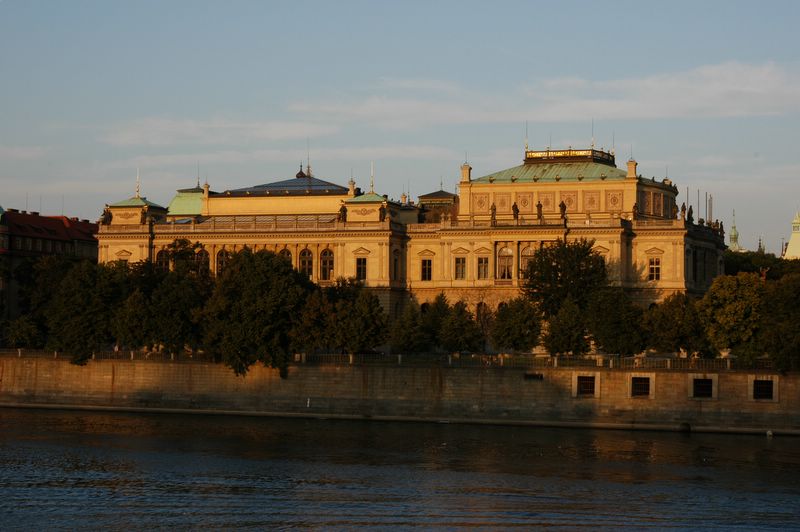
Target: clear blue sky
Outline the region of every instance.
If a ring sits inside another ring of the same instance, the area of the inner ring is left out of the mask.
[[[730,227],[733,208],[743,244],[752,249],[762,235],[768,250],[777,251],[800,204],[798,126],[800,111],[800,2],[485,2],[336,2],[66,1],[0,0],[0,205],[54,213],[64,212],[96,220],[105,204],[132,196],[138,166],[144,195],[166,206],[175,189],[193,186],[197,172],[217,191],[293,177],[307,153],[307,138],[315,176],[344,185],[352,173],[360,186],[368,187],[370,160],[376,163],[376,191],[397,198],[410,187],[412,197],[444,187],[453,191],[465,153],[477,176],[512,166],[522,161],[526,119],[531,148],[589,145],[593,118],[597,146],[610,147],[614,138],[620,167],[632,152],[645,176],[670,177],[680,189],[679,201],[697,202],[697,190],[714,195],[714,216]]]

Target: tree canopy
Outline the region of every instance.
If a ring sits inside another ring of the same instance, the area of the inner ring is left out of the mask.
[[[536,304],[548,319],[556,315],[564,302],[569,299],[581,310],[586,309],[595,292],[607,284],[607,275],[603,257],[592,249],[594,241],[582,239],[573,241],[558,240],[555,244],[536,250],[528,265],[524,287],[525,294]]]

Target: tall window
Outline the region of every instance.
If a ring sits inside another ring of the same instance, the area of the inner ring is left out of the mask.
[[[320,280],[329,280],[333,277],[334,267],[334,253],[330,249],[326,249],[321,252],[320,257]]]
[[[313,273],[313,255],[311,251],[306,248],[300,252],[299,257],[299,271],[307,276],[307,277],[311,278]]]
[[[292,261],[292,255],[290,250],[286,248],[284,248],[279,251],[278,255],[283,258],[289,261],[290,265]]]
[[[523,276],[526,276],[528,271],[530,263],[533,259],[535,249],[531,246],[527,246],[521,250],[521,257],[520,266]]]
[[[163,271],[167,271],[169,268],[169,253],[165,250],[160,250],[156,255],[156,264],[157,268]]]
[[[362,281],[367,279],[367,257],[356,257],[356,279]]]
[[[498,250],[497,263],[497,278],[502,279],[512,279],[513,257],[513,252],[509,247],[505,247]]]
[[[216,260],[216,274],[221,275],[225,268],[227,264],[229,259],[229,253],[225,250],[221,250],[217,253]]]
[[[209,253],[206,250],[202,249],[195,255],[195,269],[198,273],[203,272],[208,272],[209,269],[210,259]]]
[[[457,280],[462,280],[466,279],[466,257],[456,257],[454,266],[454,278]]]
[[[477,279],[488,279],[489,265],[489,257],[478,257],[477,262]]]
[[[396,248],[393,252],[393,262],[392,269],[393,267],[392,276],[392,280],[399,280],[399,272],[400,252]]]
[[[421,281],[430,281],[432,278],[432,259],[421,259]]]
[[[649,269],[648,280],[652,281],[656,281],[661,279],[661,261],[660,257],[650,257],[649,260]]]

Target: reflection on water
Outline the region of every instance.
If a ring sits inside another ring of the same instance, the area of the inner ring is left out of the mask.
[[[350,528],[358,526],[390,527],[483,527],[492,529],[521,526],[639,528],[654,527],[786,529],[800,524],[800,439],[617,431],[568,430],[516,427],[308,420],[211,416],[185,416],[0,409],[0,524],[4,529],[149,528]]]

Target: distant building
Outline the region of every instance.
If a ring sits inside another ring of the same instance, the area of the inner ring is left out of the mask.
[[[800,259],[800,213],[797,213],[792,222],[792,232],[789,241],[786,246],[783,254],[783,258],[788,259]]]
[[[416,205],[404,197],[398,202],[372,191],[361,193],[351,178],[348,188],[312,176],[309,168],[292,178],[252,187],[215,192],[207,185],[179,191],[166,209],[137,196],[108,207],[99,230],[99,261],[165,261],[169,244],[179,237],[202,244],[197,259],[206,262],[213,273],[224,268],[228,255],[244,248],[269,250],[284,256],[298,269],[323,286],[340,277],[355,277],[375,292],[392,315],[411,297],[424,304],[443,291],[451,301],[463,299],[474,308],[485,304],[492,308],[520,293],[528,262],[536,250],[562,239],[593,239],[595,250],[605,258],[611,280],[645,305],[675,293],[702,294],[723,268],[724,233],[720,224],[693,219],[692,208],[676,204],[678,190],[669,179],[645,178],[637,174],[637,161],[627,161],[627,170],[617,169],[613,152],[568,149],[562,150],[527,151],[521,165],[473,179],[469,164],[462,165],[458,195],[441,190],[420,196]]]
[[[729,241],[730,243],[728,249],[734,252],[742,252],[746,251],[739,243],[738,239],[739,237],[739,233],[736,226],[735,215],[735,211],[733,211],[733,215],[732,224],[729,236]]]
[[[97,241],[95,235],[99,226],[86,220],[61,216],[43,216],[36,212],[29,212],[12,209],[4,210],[0,207],[0,256],[3,266],[0,270],[0,295],[4,304],[4,311],[11,316],[15,316],[17,312],[17,288],[13,280],[12,272],[22,261],[48,255],[58,255],[91,260],[97,260]]]

